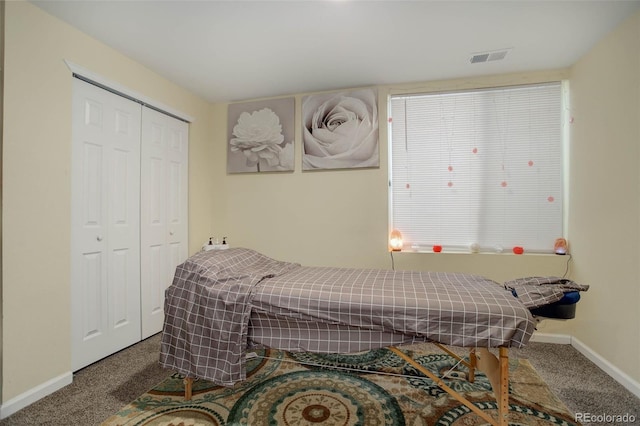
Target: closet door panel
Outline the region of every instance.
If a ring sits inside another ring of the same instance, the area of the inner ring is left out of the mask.
[[[80,300],[82,312],[84,319],[80,324],[82,328],[80,337],[87,340],[101,335],[106,328],[105,316],[101,312],[104,305],[103,301],[106,300],[106,277],[103,266],[102,253],[96,252],[94,253],[83,253],[81,261],[81,274],[84,284],[81,288]]]
[[[143,112],[142,134],[141,197],[141,294],[142,336],[146,338],[159,331],[156,326],[163,317],[164,286],[167,277],[168,265],[166,261],[166,236],[167,230],[166,207],[166,161],[167,127],[164,115],[145,108]]]
[[[73,83],[72,162],[72,231],[71,264],[72,316],[72,367],[74,371],[107,356],[140,340],[140,266],[139,235],[140,105],[75,78]]]
[[[170,267],[169,275],[172,279],[176,267],[188,257],[188,124],[179,120],[171,119],[168,124],[169,133],[168,156],[169,179],[167,185],[169,193],[168,208],[170,257],[168,258]]]
[[[168,279],[165,275],[168,268],[166,266],[166,249],[163,244],[150,246],[148,251],[149,263],[150,268],[148,272],[148,280],[152,283],[160,283]],[[150,288],[146,296],[149,300],[146,301],[149,307],[149,313],[153,316],[163,314],[164,290],[159,286],[155,288]]]
[[[103,151],[102,146],[95,144],[83,141],[81,149],[82,151],[82,160],[85,166],[82,169],[82,174],[81,196],[84,201],[82,205],[83,227],[88,228],[97,228],[101,227],[103,223],[102,176]]]
[[[109,189],[109,224],[108,245],[110,249],[109,268],[110,312],[110,326],[114,328],[140,328],[140,267],[139,236],[140,222],[139,218],[140,188],[139,182],[140,164],[140,128],[141,110],[139,105],[135,104],[136,108],[132,111],[119,108],[115,109],[113,147],[111,153]],[[136,342],[141,338],[138,333]],[[119,97],[119,101],[126,101]]]
[[[164,315],[164,292],[171,283],[176,266],[187,258],[187,210],[188,124],[151,109],[143,108],[142,125],[141,216],[142,220],[141,231],[142,337],[146,338],[162,330]]]
[[[110,325],[113,329],[124,327],[136,319],[131,317],[130,302],[127,289],[138,284],[129,282],[129,278],[126,272],[128,268],[128,264],[131,260],[129,250],[125,249],[118,249],[111,252],[111,258],[109,262],[109,273],[112,278],[112,283],[109,289],[111,294],[111,305],[113,308],[110,312]]]

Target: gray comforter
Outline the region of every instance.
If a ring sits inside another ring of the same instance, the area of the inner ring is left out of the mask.
[[[532,335],[535,323],[528,309],[504,287],[486,278],[467,274],[336,268],[304,267],[294,263],[276,261],[252,250],[239,248],[219,251],[199,252],[177,267],[173,283],[166,291],[165,314],[160,361],[163,366],[188,376],[210,380],[218,384],[228,386],[245,379],[244,361],[251,312],[265,312],[275,317],[304,322],[315,321],[328,324],[397,333],[451,345],[470,347],[524,346]]]

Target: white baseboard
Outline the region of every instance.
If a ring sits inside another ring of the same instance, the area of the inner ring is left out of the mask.
[[[606,373],[635,395],[640,398],[640,383],[639,383],[587,346],[577,338],[573,337],[571,339],[571,345]]]
[[[73,373],[69,372],[56,377],[21,394],[7,401],[0,406],[0,419],[3,419],[11,415],[37,401],[72,383],[73,377]]]
[[[530,340],[532,342],[546,343],[561,344],[572,344],[572,337],[569,335],[544,333],[534,332],[534,333]]]

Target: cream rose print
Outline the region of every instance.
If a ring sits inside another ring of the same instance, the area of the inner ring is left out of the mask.
[[[316,169],[375,167],[379,166],[377,93],[372,88],[350,92],[344,92],[328,94],[312,95],[303,98],[302,106],[303,130],[303,170]]]
[[[230,151],[242,153],[245,157],[247,167],[256,167],[257,171],[261,171],[261,167],[270,170],[291,170],[293,166],[293,143],[284,143],[284,137],[282,133],[282,128],[278,115],[269,108],[264,108],[251,112],[242,112],[232,132],[233,136],[230,141]]]

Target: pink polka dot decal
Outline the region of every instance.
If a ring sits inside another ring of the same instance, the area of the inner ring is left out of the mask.
[[[550,202],[551,203],[555,201],[555,198],[553,196],[549,196],[547,199],[549,203]]]

